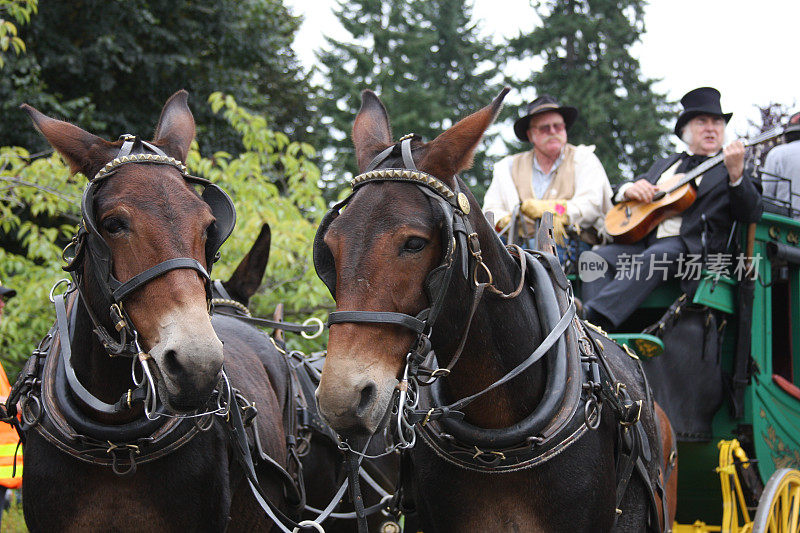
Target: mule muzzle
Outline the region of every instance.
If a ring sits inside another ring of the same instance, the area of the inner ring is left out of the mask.
[[[219,380],[224,358],[222,343],[214,333],[209,324],[208,331],[177,330],[166,336],[165,340],[152,348],[150,354],[156,364],[158,377],[157,381],[159,398],[168,410],[178,413],[187,412],[203,407],[209,400]]]
[[[338,433],[345,436],[362,436],[374,434],[380,427],[392,398],[392,394],[397,381],[393,378],[379,381],[367,376],[358,377],[344,382],[337,380],[326,379],[324,371],[320,384],[315,394],[319,412],[328,424]]]

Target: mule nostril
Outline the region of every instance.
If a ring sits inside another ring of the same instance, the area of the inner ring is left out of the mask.
[[[181,365],[178,361],[177,354],[175,350],[169,349],[164,352],[164,365],[166,370],[169,375],[175,375],[179,373],[181,369]]]
[[[376,396],[376,385],[373,383],[369,383],[361,390],[359,403],[357,408],[356,415],[358,417],[364,416],[365,412],[371,407]]]

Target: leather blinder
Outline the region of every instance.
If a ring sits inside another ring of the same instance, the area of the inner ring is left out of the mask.
[[[190,268],[196,270],[207,280],[212,267],[218,256],[218,250],[233,231],[236,220],[236,210],[230,197],[219,187],[204,179],[188,175],[184,164],[167,156],[157,146],[133,136],[122,136],[125,140],[116,158],[112,161],[88,183],[83,192],[81,201],[82,227],[76,237],[76,253],[66,266],[64,270],[75,271],[88,250],[97,278],[101,283],[110,301],[118,301],[151,278],[131,286],[128,281],[124,284],[114,277],[111,249],[100,233],[96,223],[96,215],[94,211],[94,201],[97,192],[104,182],[116,174],[120,166],[130,163],[151,164],[165,164],[176,168],[187,182],[201,185],[203,189],[201,196],[211,210],[215,220],[208,232],[205,251],[206,269],[192,258],[181,258],[180,264],[177,268]],[[157,269],[160,275],[172,269]],[[174,258],[163,263],[178,264]],[[128,286],[124,292],[118,292],[122,285]]]
[[[336,299],[336,273],[335,262],[331,251],[324,240],[325,235],[330,225],[339,214],[339,206],[343,205],[341,203],[333,207],[322,219],[315,235],[313,243],[313,258],[314,266],[318,276],[327,287],[333,298]]]
[[[204,189],[201,196],[209,206],[216,221],[209,227],[206,244],[206,255],[207,267],[210,272],[213,264],[217,259],[217,253],[219,249],[231,234],[235,226],[236,218],[236,211],[232,201],[226,192],[219,187],[213,184],[207,184]]]

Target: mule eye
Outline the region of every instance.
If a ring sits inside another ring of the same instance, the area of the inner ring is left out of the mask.
[[[128,225],[126,221],[120,218],[111,216],[107,218],[102,221],[101,225],[104,230],[110,234],[118,234],[128,230],[129,229]]]
[[[427,245],[427,241],[420,237],[411,237],[404,243],[402,251],[415,253],[420,251]]]

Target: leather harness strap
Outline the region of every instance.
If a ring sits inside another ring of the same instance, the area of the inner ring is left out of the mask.
[[[72,354],[70,332],[67,320],[67,313],[64,295],[56,295],[53,300],[56,313],[56,327],[60,343],[61,359],[67,381],[72,391],[78,398],[82,402],[94,411],[106,414],[117,414],[128,411],[132,408],[133,404],[144,400],[146,390],[142,387],[137,388],[135,394],[130,391],[122,396],[115,404],[109,404],[100,400],[89,392],[80,382],[75,373],[71,358]],[[72,312],[76,313],[78,296],[74,295],[72,307]]]
[[[425,320],[401,313],[389,312],[357,311],[338,311],[329,313],[328,326],[341,323],[379,323],[400,325],[413,331],[418,334],[422,334],[425,330],[426,326]]]
[[[197,271],[205,281],[210,280],[209,274],[200,262],[195,259],[186,257],[170,259],[166,260],[134,276],[127,281],[123,283],[112,292],[113,299],[118,302],[121,301],[132,292],[153,279],[161,276],[172,270],[179,269],[191,269]]]

